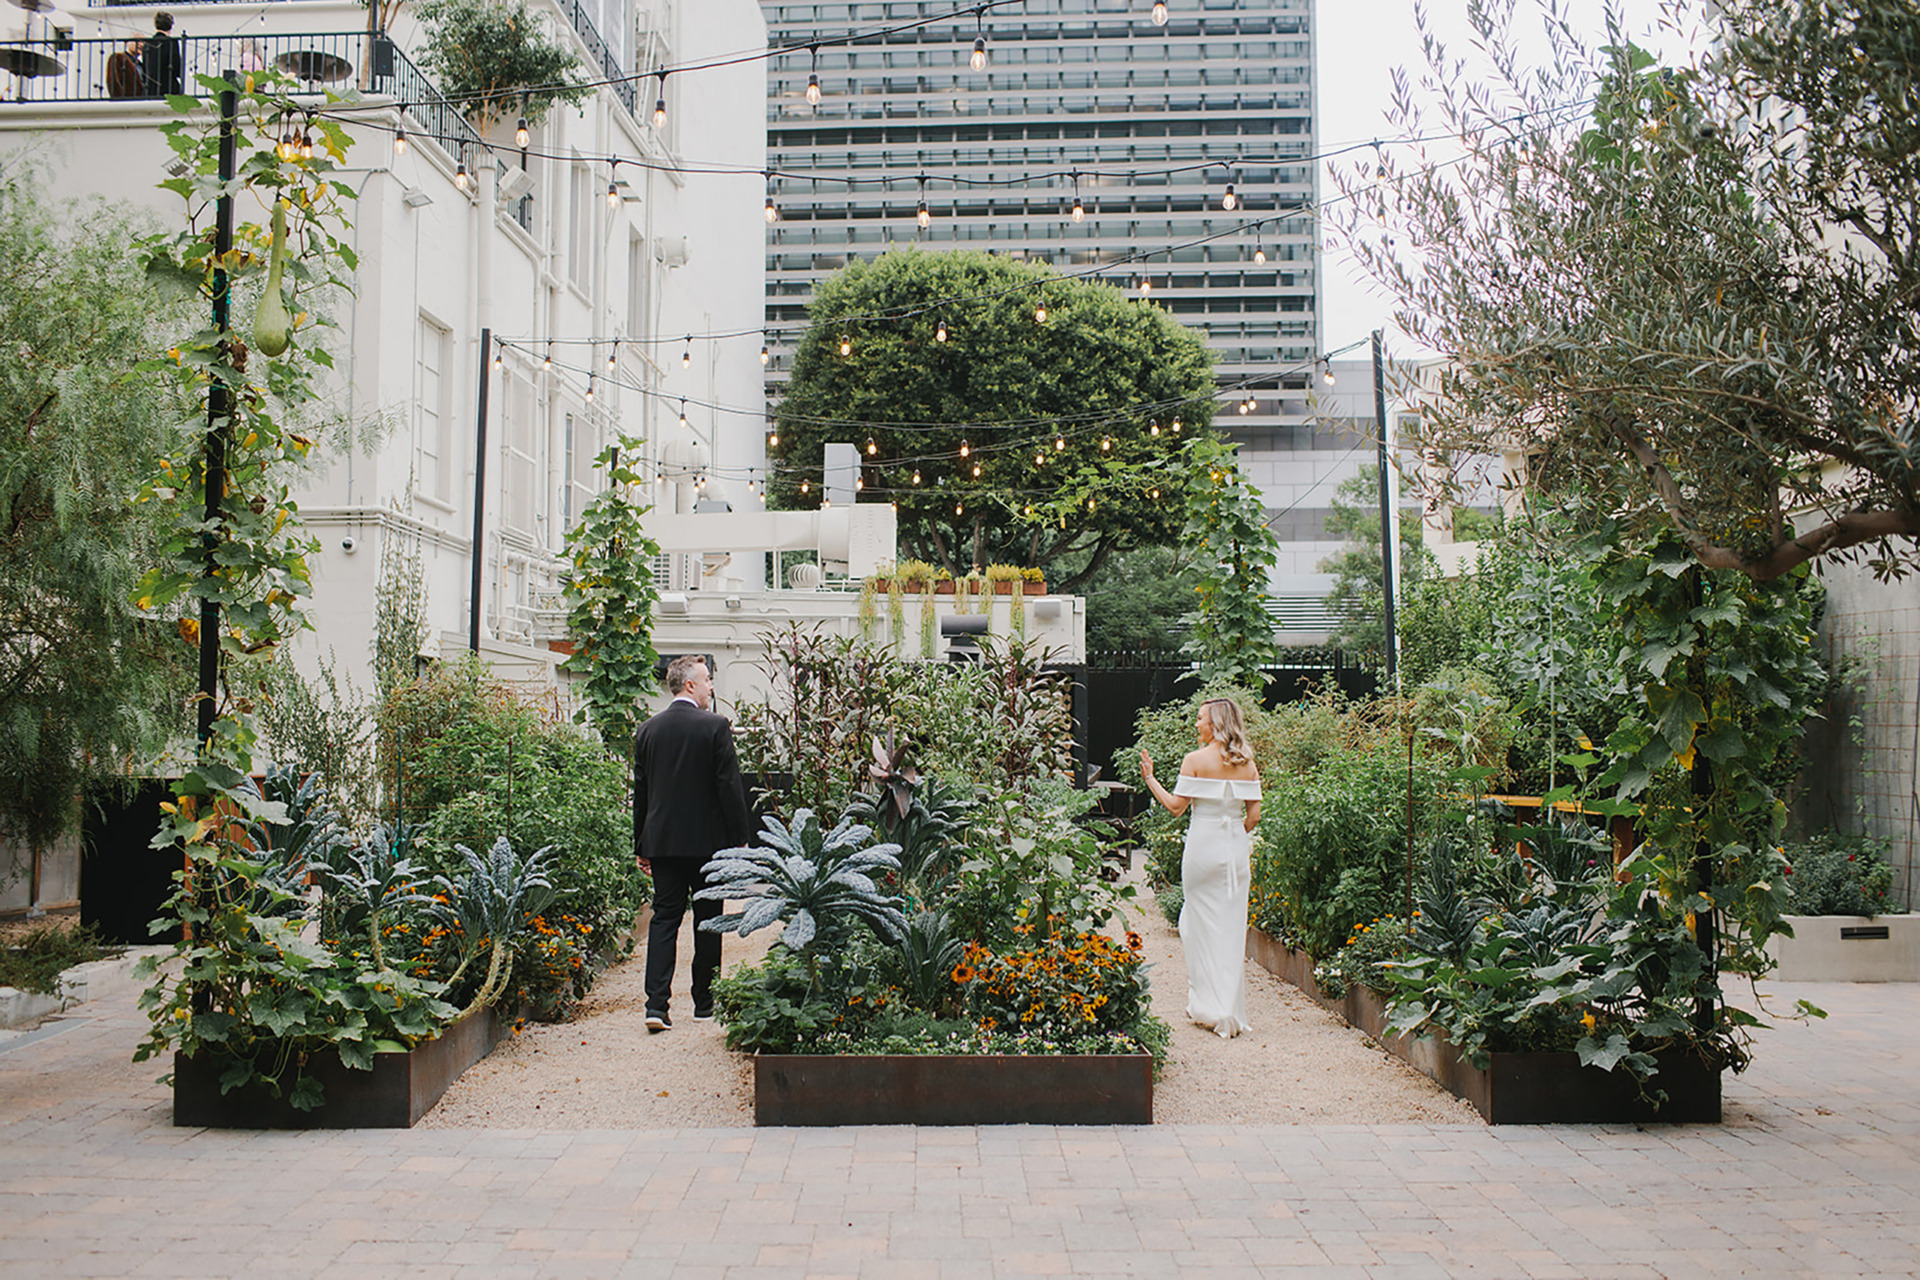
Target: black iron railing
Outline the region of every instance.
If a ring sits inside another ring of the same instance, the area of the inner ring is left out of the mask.
[[[634,118],[638,119],[638,91],[630,69],[621,67],[578,0],[554,0],[558,7],[567,18],[589,50],[592,62],[598,67],[602,77],[613,82],[609,86]]]
[[[0,75],[7,79],[5,101],[17,103],[56,103],[151,99],[178,92],[200,94],[199,76],[216,77],[229,68],[242,73],[273,68],[290,75],[314,93],[357,87],[370,94],[398,98],[410,120],[409,134],[430,138],[456,159],[474,164],[485,141],[390,39],[361,31],[176,38],[177,58],[150,56],[143,42],[112,39],[14,41],[0,44]]]

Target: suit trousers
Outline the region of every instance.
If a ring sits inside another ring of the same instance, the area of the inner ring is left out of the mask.
[[[654,893],[645,964],[646,1011],[666,1014],[670,1006],[672,980],[676,964],[678,935],[693,892],[705,887],[705,862],[689,858],[664,858],[651,861]],[[712,983],[721,962],[721,939],[718,933],[700,929],[700,923],[721,916],[725,905],[719,900],[691,901],[695,928],[691,986],[694,1009],[701,1012],[712,1007]]]

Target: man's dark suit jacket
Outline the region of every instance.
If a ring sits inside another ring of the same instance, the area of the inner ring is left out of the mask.
[[[720,849],[747,845],[751,832],[748,808],[729,722],[723,717],[678,700],[645,721],[637,731],[634,754],[634,855],[652,860],[679,858],[704,860]]]

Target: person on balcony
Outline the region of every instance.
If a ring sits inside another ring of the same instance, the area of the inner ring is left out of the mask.
[[[184,92],[184,60],[179,40],[171,34],[174,23],[172,13],[163,11],[154,15],[155,33],[145,41],[141,63],[142,78],[149,96],[157,97]]]

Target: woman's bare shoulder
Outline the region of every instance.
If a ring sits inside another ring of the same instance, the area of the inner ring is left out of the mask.
[[[1260,776],[1256,762],[1250,754],[1244,761],[1236,764],[1223,763],[1223,776],[1231,780],[1258,781]]]

